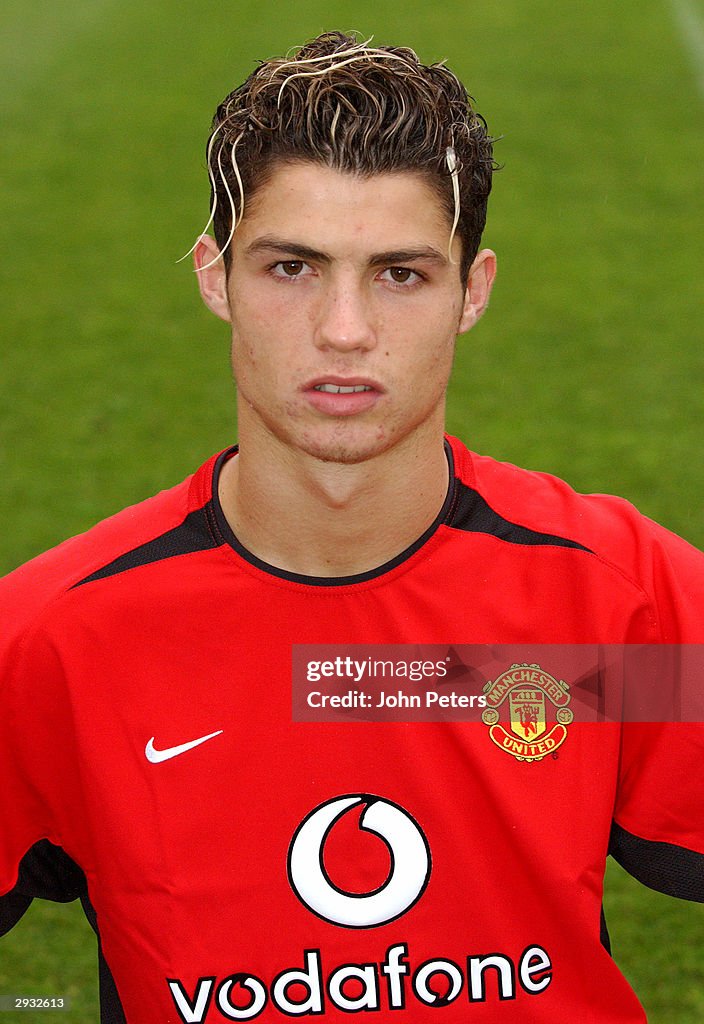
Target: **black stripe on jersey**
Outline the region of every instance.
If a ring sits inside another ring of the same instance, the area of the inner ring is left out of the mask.
[[[87,919],[96,935],[98,943],[98,974],[100,1009],[100,1024],[127,1024],[124,1012],[114,979],[103,953],[101,936],[98,928],[97,915],[87,895],[80,899]]]
[[[632,834],[614,821],[610,839],[609,852],[626,871],[643,884],[655,890],[677,898],[704,903],[704,855],[683,847],[668,843],[646,840]]]
[[[403,563],[424,545],[442,524],[462,531],[489,534],[509,543],[521,545],[549,545],[591,551],[578,542],[559,536],[538,532],[504,518],[490,506],[480,494],[455,476],[453,453],[446,440],[445,448],[449,469],[450,483],[444,503],[435,520],[417,540],[394,558],[369,571],[342,577],[320,577],[301,575],[268,564],[243,547],[232,531],[217,498],[217,486],[220,472],[225,462],[233,453],[233,448],[222,453],[216,463],[213,476],[213,498],[202,508],[190,513],[180,525],[120,556],[76,583],[75,587],[110,577],[128,570],[180,555],[216,548],[227,544],[247,561],[269,574],[303,584],[329,587],[365,582],[382,576]]]
[[[71,902],[80,898],[86,916],[97,937],[98,943],[98,971],[101,1024],[126,1024],[126,1019],[112,974],[103,954],[101,941],[96,914],[88,896],[86,875],[77,863],[60,847],[45,839],[34,844],[23,857],[20,862],[17,882],[14,889],[0,897],[0,936],[10,930],[28,908],[35,897],[56,902]]]
[[[28,909],[32,902],[32,898],[24,895],[14,890],[0,897],[0,936],[4,935],[12,929]]]
[[[602,945],[610,955],[611,953],[611,943],[603,905],[602,904],[600,915],[600,940]]]
[[[216,528],[221,537],[246,561],[267,573],[293,582],[322,587],[334,587],[366,582],[380,577],[402,564],[420,549],[442,525],[464,531],[490,534],[510,543],[525,545],[548,545],[572,548],[591,553],[589,549],[574,541],[555,535],[537,532],[503,518],[475,491],[455,476],[453,451],[446,439],[444,445],[449,471],[449,487],[444,503],[435,520],[417,540],[398,555],[374,569],[348,576],[320,577],[297,574],[271,565],[260,559],[241,544],[231,529],[217,498],[213,500]],[[217,496],[217,480],[220,469],[226,458],[232,454],[231,450],[221,455],[215,467],[215,484],[213,493]]]
[[[75,584],[73,588],[115,575],[124,571],[180,555],[217,548],[225,542],[216,534],[211,502],[208,505],[189,514],[180,525],[120,556]]]
[[[453,506],[454,494],[453,467],[452,452],[446,441],[445,445],[450,471],[450,484],[443,504],[436,518],[418,539],[396,556],[384,563],[370,570],[346,576],[324,577],[311,576],[286,570],[267,563],[243,546],[230,527],[217,497],[213,500],[213,506],[217,532],[244,560],[270,575],[293,582],[310,586],[325,587],[337,587],[367,582],[379,578],[405,562],[428,541],[442,523],[446,522]],[[213,493],[217,496],[217,482],[219,471],[225,459],[230,453],[225,452],[219,459],[215,469],[215,482]]]
[[[45,839],[36,842],[24,856],[20,862],[17,882],[13,890],[0,898],[0,912],[2,902],[10,898],[28,900],[27,907],[34,897],[55,902],[70,902],[75,900],[86,892],[86,881],[84,873],[62,848]]]
[[[504,518],[490,506],[478,492],[457,479],[455,504],[447,525],[465,531],[489,534],[507,542],[520,545],[545,545],[572,548],[592,553],[590,549],[577,542],[560,536],[538,532]]]

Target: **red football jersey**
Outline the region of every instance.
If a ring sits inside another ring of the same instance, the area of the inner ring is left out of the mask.
[[[535,699],[507,697],[493,718],[464,721],[295,721],[292,712],[292,650],[299,644],[352,645],[699,644],[703,640],[704,556],[617,498],[578,495],[557,479],[478,457],[450,438],[451,488],[435,522],[414,545],[376,570],[341,579],[302,577],[266,565],[238,544],[217,501],[217,475],[233,450],[214,458],[183,484],[96,526],[9,575],[0,590],[0,894],[0,931],[16,921],[34,895],[58,899],[82,898],[101,940],[103,1019],[134,1024],[318,1017],[330,1022],[368,1011],[378,1021],[498,1021],[634,1024],[645,1019],[641,1006],[610,956],[601,908],[605,860],[609,851],[645,883],[683,897],[704,900],[704,797],[698,784],[704,736],[697,724],[577,723],[561,710],[560,667],[542,663],[520,678]],[[502,678],[487,693],[499,705],[516,681]]]

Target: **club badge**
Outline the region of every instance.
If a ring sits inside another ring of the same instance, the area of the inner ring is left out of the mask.
[[[546,755],[554,754],[567,738],[567,726],[573,721],[573,714],[568,706],[571,700],[568,683],[558,680],[535,664],[514,664],[493,682],[489,681],[484,688],[486,707],[481,718],[489,728],[489,736],[498,747],[518,760],[530,762],[542,760]]]

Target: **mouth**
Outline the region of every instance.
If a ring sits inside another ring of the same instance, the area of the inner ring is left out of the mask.
[[[335,394],[349,394],[375,390],[370,385],[362,384],[348,386],[342,385],[338,385],[331,383],[322,383],[314,386],[313,390],[326,393]]]
[[[372,378],[360,375],[339,375],[332,373],[328,375],[321,375],[308,381],[303,386],[303,390],[320,392],[327,394],[340,394],[344,395],[374,391],[382,394],[385,389],[381,384]]]
[[[303,391],[312,408],[319,414],[325,417],[343,417],[352,416],[370,411],[381,400],[385,390],[381,385],[370,379],[333,377],[320,377],[310,381],[304,386]]]

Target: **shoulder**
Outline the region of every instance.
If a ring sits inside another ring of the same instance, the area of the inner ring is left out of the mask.
[[[643,544],[661,543],[689,553],[695,561],[704,560],[704,555],[687,542],[641,513],[628,500],[608,494],[585,494],[578,492],[565,481],[548,473],[529,470],[473,453],[455,439],[451,439],[457,476],[466,487],[479,494],[496,513],[510,523],[518,524],[537,533],[556,535],[626,568]]]
[[[45,609],[83,583],[112,566],[119,568],[121,560],[128,560],[133,552],[149,550],[150,545],[164,545],[164,539],[183,532],[208,502],[214,462],[217,457],[212,458],[194,474],[177,485],[103,520],[84,533],[71,538],[19,567],[0,581],[0,615],[4,623],[3,642],[10,642],[40,617]]]
[[[524,542],[540,546],[542,538],[553,538],[575,552],[575,561],[596,561],[643,591],[658,608],[661,623],[672,621],[688,607],[687,615],[693,623],[704,606],[704,554],[686,541],[639,512],[629,501],[611,495],[578,493],[566,482],[551,474],[528,470],[469,452],[461,443],[451,439],[457,477],[469,495],[477,495],[503,524],[505,539],[520,538],[520,531],[528,531],[532,538]],[[663,638],[677,639],[665,625]]]

